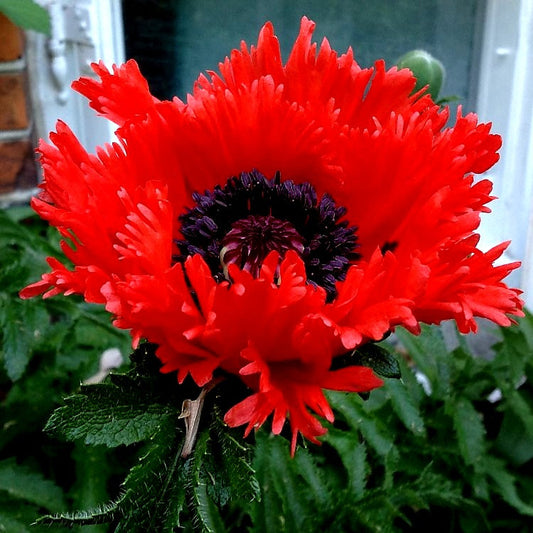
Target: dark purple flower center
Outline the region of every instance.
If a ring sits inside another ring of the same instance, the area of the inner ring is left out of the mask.
[[[296,184],[291,180],[282,181],[279,174],[269,180],[256,170],[230,179],[224,186],[217,186],[211,191],[193,194],[194,205],[179,217],[183,239],[175,241],[181,254],[174,257],[175,261],[183,261],[187,256],[199,253],[203,256],[217,282],[227,278],[227,266],[233,263],[257,276],[263,261],[270,251],[277,250],[282,258],[288,250],[295,250],[304,261],[308,280],[324,288],[332,299],[335,295],[335,282],[344,279],[348,268],[360,256],[355,251],[357,245],[356,228],[348,226],[348,222],[342,219],[346,212],[345,207],[337,206],[329,195],[325,194],[318,200],[313,186],[309,183]]]
[[[256,278],[259,274],[261,265],[268,254],[272,251],[278,251],[282,258],[288,250],[295,250],[301,254],[304,250],[303,239],[290,223],[268,215],[264,216],[251,215],[245,219],[238,220],[233,224],[231,229],[222,240],[222,248],[220,252],[220,261],[225,271],[230,263],[237,264],[240,269],[248,271]]]

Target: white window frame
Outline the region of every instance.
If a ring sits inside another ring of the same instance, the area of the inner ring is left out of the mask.
[[[85,147],[91,150],[100,144],[113,140],[115,127],[107,120],[97,117],[84,98],[70,88],[71,82],[83,75],[93,75],[90,64],[101,59],[108,66],[121,63],[125,61],[121,0],[34,0],[50,12],[51,32],[49,36],[31,31],[26,32],[25,59],[28,73],[32,124],[28,130],[33,134],[35,143],[40,138],[48,138],[49,132],[55,130],[57,120],[61,119],[71,127]],[[37,193],[37,188],[26,190],[18,190],[0,195],[0,207],[26,202]]]
[[[60,119],[67,123],[74,131],[83,145],[90,150],[102,143],[112,140],[115,125],[100,117],[95,116],[95,112],[89,108],[86,99],[71,89],[70,84],[81,76],[90,76],[94,74],[90,67],[91,63],[101,60],[108,66],[124,62],[124,39],[121,6],[120,0],[37,0],[40,4],[49,11],[51,22],[51,34],[48,36],[30,31],[27,32],[27,56],[34,128],[37,138],[47,138],[50,131],[55,130],[56,121]]]
[[[501,160],[486,175],[495,184],[493,193],[498,199],[490,204],[493,213],[482,218],[481,232],[483,236],[482,247],[487,248],[506,240],[511,240],[504,262],[521,260],[523,264],[509,279],[509,283],[524,290],[526,303],[533,306],[533,78],[533,2],[529,0],[488,0],[482,46],[478,93],[476,110],[481,120],[493,123],[493,131],[503,136],[504,143],[501,152]]]

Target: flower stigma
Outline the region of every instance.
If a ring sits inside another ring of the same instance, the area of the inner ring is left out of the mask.
[[[227,267],[230,263],[234,263],[242,270],[249,271],[254,277],[258,277],[262,263],[268,254],[272,251],[278,251],[282,258],[288,250],[295,250],[301,255],[304,250],[303,240],[301,236],[289,222],[278,219],[269,215],[265,216],[251,216],[237,221],[233,224],[231,229],[222,240],[222,248],[220,252],[220,259],[226,279],[228,278]]]

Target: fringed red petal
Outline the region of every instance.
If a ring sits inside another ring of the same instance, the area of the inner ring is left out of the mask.
[[[250,395],[227,412],[225,419],[230,426],[246,425],[246,435],[272,417],[272,431],[280,434],[287,419],[291,426],[293,454],[299,432],[314,443],[326,431],[316,416],[332,421],[334,416],[322,390],[368,391],[383,384],[368,368],[353,367],[331,371],[333,359],[367,342],[378,341],[398,325],[418,334],[421,322],[436,323],[453,318],[462,332],[475,331],[478,316],[506,326],[523,313],[519,290],[505,286],[504,279],[519,263],[496,266],[506,245],[482,253],[477,232],[481,214],[489,211],[491,182],[474,178],[497,161],[501,139],[490,132],[490,124],[478,124],[476,115],[458,112],[454,126],[446,127],[450,111],[438,107],[427,94],[412,93],[416,80],[408,70],[386,69],[383,60],[364,70],[356,62],[351,49],[339,56],[326,39],[319,46],[311,41],[315,24],[305,17],[286,64],[282,61],[279,44],[270,22],[262,28],[256,47],[243,43],[219,67],[220,72],[200,76],[186,101],[160,102],[152,96],[134,60],[108,70],[101,62],[92,66],[99,79],[82,78],[73,85],[99,114],[118,124],[117,141],[88,154],[64,122],[38,147],[45,176],[40,196],[31,202],[34,209],[60,231],[63,251],[75,267],[69,269],[56,259],[49,259],[51,271],[21,291],[21,297],[81,293],[87,301],[105,304],[119,328],[130,329],[134,343],[145,337],[157,344],[163,372],[176,371],[180,383],[189,375],[200,387],[209,382],[218,368],[235,375],[251,388]],[[180,217],[195,205],[194,192],[207,197],[231,178],[253,170],[300,186],[308,181],[320,197],[326,193],[347,210],[342,221],[357,228],[357,257],[337,279],[335,295],[310,282],[304,260],[293,250],[281,257],[275,251],[266,257],[256,278],[233,263],[225,270],[226,280],[216,279],[200,253],[179,258]]]
[[[94,63],[90,66],[101,81],[86,77],[72,83],[72,88],[89,99],[91,107],[96,110],[98,114],[114,122],[120,126],[129,120],[142,116],[152,109],[158,100],[151,95],[147,82],[140,72],[137,63],[132,59],[121,66],[113,65],[111,73],[102,62]]]

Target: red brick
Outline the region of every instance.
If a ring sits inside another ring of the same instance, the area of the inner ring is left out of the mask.
[[[26,99],[24,78],[24,74],[4,74],[0,76],[0,130],[22,129],[27,128],[29,123],[26,105]]]
[[[4,142],[0,142],[0,193],[7,193],[19,188],[24,189],[30,188],[35,186],[37,182],[37,172],[35,164],[33,146],[29,140],[21,140],[23,141]]]
[[[23,44],[22,33],[19,28],[12,23],[6,16],[0,13],[0,61],[12,61],[21,57],[23,53]]]

